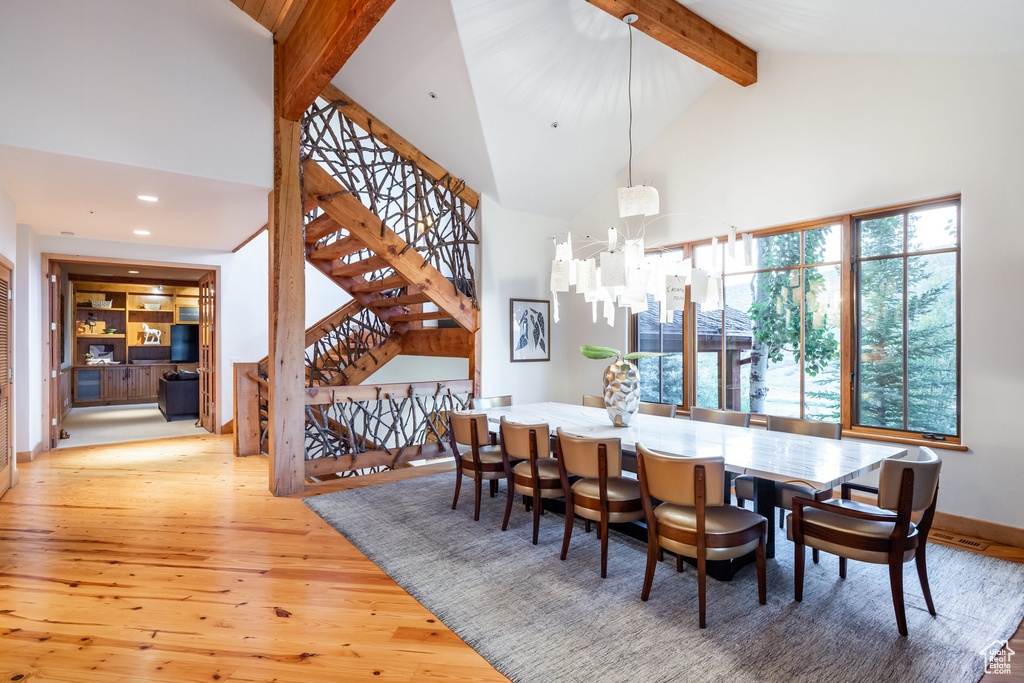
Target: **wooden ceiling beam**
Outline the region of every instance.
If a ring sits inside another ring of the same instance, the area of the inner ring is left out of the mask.
[[[308,0],[289,35],[282,45],[282,117],[294,121],[299,120],[391,6],[395,0]]]
[[[638,18],[633,27],[742,86],[747,86],[757,82],[757,55],[755,51],[674,0],[586,0],[591,4],[620,20],[628,14],[636,14]]]

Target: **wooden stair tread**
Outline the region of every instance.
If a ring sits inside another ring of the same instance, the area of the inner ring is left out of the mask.
[[[305,226],[305,240],[307,244],[313,244],[319,241],[325,237],[342,229],[342,226],[335,220],[326,214],[322,214],[313,220]]]
[[[400,275],[393,275],[381,279],[358,284],[349,288],[351,292],[361,293],[364,292],[376,292],[389,290],[398,288],[408,286],[408,281]]]
[[[340,265],[332,269],[332,275],[335,277],[352,277],[362,275],[390,267],[384,259],[375,255],[352,263]]]
[[[318,260],[332,261],[362,250],[366,249],[366,246],[356,238],[351,236],[347,236],[336,241],[314,249],[309,253],[308,258]]]
[[[452,316],[446,312],[438,310],[439,311],[432,311],[395,315],[390,318],[391,321],[400,322],[408,322],[430,320],[452,319]]]
[[[387,297],[370,303],[368,307],[372,309],[387,308],[401,306],[407,306],[425,303],[430,303],[430,299],[426,294],[420,293],[391,297]]]

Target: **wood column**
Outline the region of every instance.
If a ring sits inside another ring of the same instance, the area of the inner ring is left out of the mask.
[[[271,459],[270,489],[275,496],[290,495],[304,490],[304,462],[305,412],[303,391],[305,380],[304,366],[305,308],[303,209],[301,178],[300,123],[282,117],[282,84],[280,47],[275,44],[275,75],[274,186],[269,203],[269,451]]]

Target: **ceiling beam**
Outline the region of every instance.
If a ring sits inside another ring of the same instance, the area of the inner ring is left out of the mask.
[[[757,82],[757,53],[753,50],[674,0],[586,0],[591,4],[620,20],[628,14],[636,14],[638,19],[632,26],[666,45],[742,86],[747,86]]]
[[[281,50],[282,94],[282,117],[294,121],[300,118],[392,5],[395,0],[308,0]]]

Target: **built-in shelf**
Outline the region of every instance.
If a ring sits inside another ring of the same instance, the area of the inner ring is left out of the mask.
[[[107,308],[103,308],[88,306],[76,306],[77,310],[100,311],[124,311],[124,308],[113,308],[115,307]]]
[[[104,333],[102,334],[78,334],[77,337],[82,338],[125,338],[125,334],[119,334],[115,333],[109,334]]]

